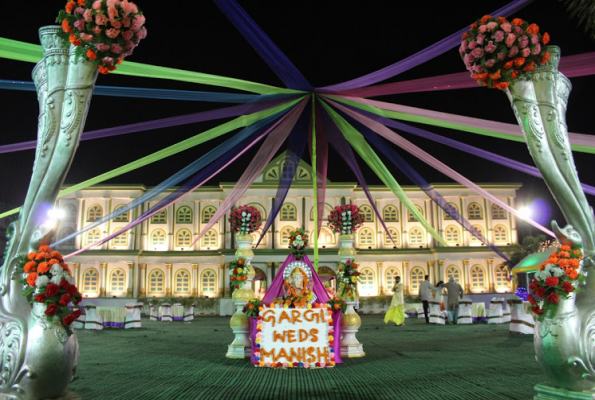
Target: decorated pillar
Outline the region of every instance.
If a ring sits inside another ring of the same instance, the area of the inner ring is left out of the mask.
[[[470,281],[469,267],[468,269],[470,259],[464,259],[463,261],[462,259],[463,269],[463,276],[465,277],[465,281],[464,290],[465,294],[469,294],[470,292]]]
[[[489,293],[495,293],[495,278],[494,269],[493,265],[494,259],[488,259],[487,262],[488,269],[487,274],[488,281]]]
[[[200,296],[199,295],[198,276],[198,272],[199,264],[192,264],[192,295],[196,297]]]
[[[172,295],[172,280],[171,276],[172,272],[172,264],[170,263],[166,263],[168,264],[165,264],[166,269],[165,280],[165,297],[171,297]]]
[[[133,288],[134,268],[134,263],[130,262],[127,263],[128,267],[127,286],[127,298],[132,298],[133,296]]]
[[[146,285],[146,270],[147,264],[145,263],[141,263],[143,264],[139,264],[140,276],[140,295],[141,297],[145,297],[147,296]]]
[[[361,357],[365,356],[362,345],[355,336],[361,326],[361,317],[355,312],[354,307],[356,303],[355,299],[345,296],[341,296],[347,306],[347,310],[341,317],[341,331],[343,335],[341,342],[341,357]],[[338,253],[341,263],[345,263],[348,260],[355,260],[356,251],[353,246],[355,239],[355,234],[341,234],[339,238],[341,245]],[[338,294],[340,289],[338,288]]]
[[[100,268],[99,285],[100,289],[99,293],[99,297],[106,297],[106,289],[107,275],[106,277],[107,271],[107,263],[100,263]]]
[[[403,274],[404,292],[404,296],[409,295],[410,275],[408,271],[409,263],[410,262],[404,262],[402,263],[403,269]]]

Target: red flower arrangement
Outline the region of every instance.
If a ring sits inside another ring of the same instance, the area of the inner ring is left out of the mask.
[[[541,34],[539,26],[531,24],[517,17],[510,22],[505,18],[486,15],[471,25],[470,30],[463,35],[459,52],[472,76],[480,85],[503,90],[509,86],[510,82],[522,75],[533,70],[536,65],[546,63],[550,55],[544,47],[550,40],[548,33]]]
[[[578,292],[577,286],[585,281],[585,276],[578,272],[583,255],[579,249],[572,249],[567,245],[562,245],[557,252],[552,253],[547,261],[543,263],[529,287],[531,292],[526,299],[533,305],[532,310],[535,314],[539,315],[543,313],[544,309],[557,306],[561,298],[566,299],[574,292]]]
[[[82,300],[82,296],[75,285],[70,284],[68,280],[72,275],[69,268],[58,251],[52,251],[48,245],[42,245],[37,252],[31,252],[21,260],[23,271],[25,277],[20,281],[26,286],[21,295],[28,297],[31,303],[42,303],[47,305],[45,312],[49,322],[58,317],[68,334],[73,334],[70,325],[82,314],[80,310],[71,311],[67,304],[72,303],[77,304]]]
[[[240,256],[238,259],[230,263],[230,272],[229,270],[231,284],[233,285],[234,289],[240,289],[244,284],[246,280],[247,282],[249,269],[246,263],[246,259]]]
[[[364,214],[360,212],[360,208],[355,205],[349,204],[348,205],[336,206],[329,215],[328,220],[328,225],[331,229],[331,230],[340,234],[351,234],[361,227],[365,220]]]
[[[249,234],[254,232],[259,229],[262,223],[262,216],[259,210],[255,207],[247,205],[243,205],[238,207],[233,207],[230,211],[228,220],[231,228],[234,232],[242,234]]]
[[[143,14],[133,2],[126,0],[69,0],[59,14],[56,20],[63,27],[60,35],[64,41],[78,47],[75,54],[79,57],[85,57],[90,60],[98,60],[100,73],[106,74],[116,69],[116,65],[121,64],[125,57],[131,55],[134,49],[147,34],[147,30],[144,26],[145,18]]]
[[[345,262],[339,263],[337,277],[337,281],[341,290],[340,296],[346,296],[352,300],[353,302],[358,294],[357,287],[357,283],[359,280],[360,273],[357,269],[358,265],[354,260],[349,259]]]
[[[289,240],[291,251],[296,260],[302,260],[305,255],[305,250],[309,244],[309,240],[307,235],[304,229],[300,228],[296,228],[295,230],[291,231],[289,236]]]

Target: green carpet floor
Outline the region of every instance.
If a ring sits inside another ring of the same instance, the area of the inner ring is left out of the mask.
[[[87,400],[141,399],[145,400],[172,399],[424,399],[458,400],[470,399],[533,399],[533,385],[545,380],[535,360],[532,336],[508,333],[509,325],[489,325],[485,324],[440,326],[428,325],[421,319],[407,320],[405,328],[384,324],[382,315],[364,315],[357,338],[363,343],[366,357],[345,360],[334,368],[313,370],[256,368],[246,360],[233,360],[225,357],[227,347],[233,340],[228,317],[199,317],[191,323],[175,322],[152,322],[143,317],[142,328],[133,330],[107,329],[100,331],[76,330],[80,346],[79,366],[75,379],[67,389]]]

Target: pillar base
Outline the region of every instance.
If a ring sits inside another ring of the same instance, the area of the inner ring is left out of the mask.
[[[232,345],[228,345],[228,351],[226,355],[227,358],[236,359],[241,359],[250,358],[251,356],[251,346],[237,345],[230,344]]]
[[[342,345],[341,348],[341,357],[354,358],[364,357],[365,355],[364,351],[363,350],[363,346],[360,342],[356,344]]]
[[[539,384],[534,387],[536,394],[534,397],[534,400],[559,400],[563,399],[580,400],[595,400],[595,392],[579,392],[571,391],[564,389],[552,387],[547,384]]]

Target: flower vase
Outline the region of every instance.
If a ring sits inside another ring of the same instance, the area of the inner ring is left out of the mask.
[[[356,255],[356,251],[353,246],[355,239],[355,234],[342,234],[338,237],[341,244],[339,251],[339,258],[341,262],[345,262],[349,259],[353,259]]]
[[[254,268],[248,264],[243,268],[249,268],[247,279],[241,288],[233,291],[232,298],[233,302],[236,307],[236,311],[230,321],[230,326],[235,336],[234,341],[228,347],[226,357],[236,359],[250,357],[251,353],[250,326],[250,317],[243,313],[243,309],[247,302],[255,297],[253,290],[251,288],[252,281],[255,275]]]
[[[238,249],[235,253],[236,258],[242,257],[246,259],[246,260],[249,265],[254,256],[254,253],[252,249],[253,237],[249,234],[243,234],[241,233],[236,236],[236,241],[238,244]]]

